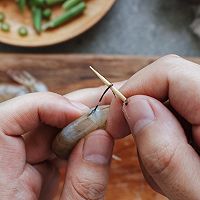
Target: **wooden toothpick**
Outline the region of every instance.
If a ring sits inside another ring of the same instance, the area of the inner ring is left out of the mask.
[[[128,103],[126,102],[128,102],[126,97],[117,89],[115,88],[111,82],[110,82],[98,72],[92,67],[90,65],[90,68],[98,77],[106,86],[110,87],[110,88],[114,94],[118,97],[126,104]]]

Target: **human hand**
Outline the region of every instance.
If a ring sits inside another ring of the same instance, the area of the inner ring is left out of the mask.
[[[183,59],[174,55],[170,55],[162,58],[133,75],[127,82],[118,84],[123,85],[120,90],[128,99],[129,102],[127,106],[123,106],[120,101],[112,97],[112,93],[108,93],[103,103],[110,103],[112,100],[107,127],[107,131],[115,138],[120,138],[126,136],[129,132],[129,127],[135,139],[140,163],[144,176],[153,189],[161,193],[170,199],[177,200],[194,200],[199,199],[200,194],[199,190],[200,184],[200,160],[198,155],[191,145],[189,145],[183,127],[172,112],[161,103],[169,99],[171,105],[176,112],[176,117],[178,114],[180,118],[184,118],[191,127],[189,134],[193,136],[194,142],[200,147],[200,67],[196,64]],[[93,105],[104,88],[92,89],[84,90],[67,95],[70,99],[79,101],[87,104],[87,92],[90,96],[90,101],[88,105]]]
[[[58,132],[58,128],[62,128],[85,112],[89,108],[79,103],[71,102],[62,96],[52,93],[36,93],[18,97],[0,104],[0,194],[1,200],[14,199],[26,200],[33,199],[52,199],[57,191],[59,184],[60,176],[59,178],[58,168],[60,161],[52,158],[51,145],[53,139]],[[70,199],[103,199],[104,194],[107,183],[110,160],[112,155],[113,139],[104,130],[97,130],[84,139],[80,141],[72,153],[66,167],[67,169],[65,181],[60,198],[61,200]]]

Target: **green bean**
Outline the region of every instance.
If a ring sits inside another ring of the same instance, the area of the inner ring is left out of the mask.
[[[35,0],[28,0],[28,5],[31,7],[35,5]]]
[[[83,0],[68,0],[64,2],[62,6],[65,10],[67,10],[73,7],[82,1]]]
[[[32,14],[34,27],[38,34],[39,33],[43,30],[41,30],[42,18],[42,9],[36,6],[32,6]]]
[[[1,30],[5,32],[9,32],[10,30],[10,25],[6,23],[2,23],[1,26]]]
[[[2,12],[0,12],[0,22],[4,22],[5,18],[5,14]]]
[[[17,0],[18,6],[20,11],[23,12],[25,8],[26,4],[26,0]]]
[[[67,11],[66,11],[61,15],[49,22],[43,25],[43,30],[49,29],[51,28],[55,28],[65,23],[75,17],[82,13],[85,9],[86,8],[86,4],[83,2],[82,2],[78,4]]]
[[[45,2],[46,4],[45,0],[34,0],[33,3],[35,6],[41,7],[45,6]]]
[[[52,14],[52,10],[49,8],[47,8],[43,10],[42,14],[45,19],[49,19],[50,18]]]
[[[66,0],[45,0],[46,5],[51,6],[57,4],[62,3]]]
[[[19,26],[18,33],[19,35],[23,37],[28,35],[28,31],[26,27],[24,26],[20,27]]]

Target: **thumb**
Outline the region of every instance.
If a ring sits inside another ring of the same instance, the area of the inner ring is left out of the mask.
[[[128,105],[123,107],[124,114],[131,130],[134,135],[139,154],[142,164],[146,171],[156,184],[168,198],[174,200],[199,199],[200,191],[199,192],[200,182],[200,161],[198,156],[191,146],[187,142],[187,140],[183,130],[176,118],[172,114],[162,103],[150,97],[144,96],[134,96],[129,99]]]
[[[89,199],[94,200],[96,199],[103,200],[108,180],[110,164],[114,142],[111,136],[103,130],[97,130],[92,133],[88,135],[85,139],[81,140],[75,148],[72,153],[69,160],[66,178],[62,194],[60,199],[72,199],[83,200]]]

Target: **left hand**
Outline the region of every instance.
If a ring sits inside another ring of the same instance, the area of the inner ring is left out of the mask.
[[[51,144],[53,139],[58,131],[58,128],[62,128],[85,112],[88,108],[82,104],[73,102],[68,100],[62,96],[52,93],[36,93],[18,97],[0,104],[0,187],[0,195],[1,199],[27,199],[53,199],[58,187],[59,179],[57,167],[59,163],[59,159],[52,159]],[[103,199],[108,179],[108,174],[111,157],[112,156],[113,140],[104,130],[97,130],[92,133],[86,138],[81,140],[72,153],[67,165],[67,171],[65,181],[60,199]]]

